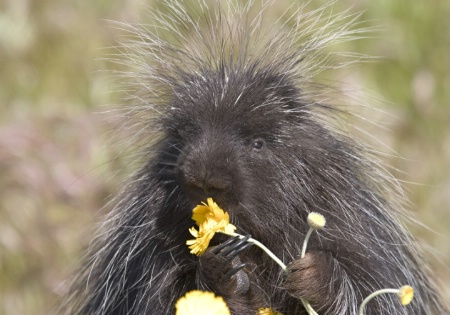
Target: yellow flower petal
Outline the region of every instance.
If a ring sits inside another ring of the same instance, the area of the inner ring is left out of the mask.
[[[206,215],[211,212],[209,207],[205,204],[203,203],[202,205],[198,205],[193,209],[193,213],[192,218],[196,223],[199,226],[204,223],[207,219]]]
[[[407,285],[400,287],[398,294],[400,301],[402,305],[408,305],[413,299],[414,295],[414,291],[412,287]]]
[[[283,315],[282,313],[273,311],[271,308],[259,308],[258,313],[258,315]]]
[[[211,212],[217,222],[218,221],[224,220],[228,222],[229,222],[229,217],[228,213],[223,211],[213,200],[212,198],[208,198],[207,200],[209,208],[211,209]]]
[[[176,311],[175,315],[231,315],[229,309],[224,301],[222,297],[217,297],[211,292],[207,292],[196,290],[188,292],[184,297],[182,297],[178,300],[175,305]]]
[[[196,227],[193,227],[189,229],[189,233],[190,232],[192,236],[197,237],[198,237],[198,233],[200,233],[194,228]]]
[[[226,234],[233,235],[236,229],[236,226],[233,225],[229,223],[220,231]]]

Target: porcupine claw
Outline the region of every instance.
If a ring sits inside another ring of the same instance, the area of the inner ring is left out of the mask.
[[[226,279],[231,277],[236,274],[240,271],[249,266],[248,265],[247,263],[243,263],[235,267],[230,269],[225,273],[223,277]]]
[[[211,251],[215,254],[219,254],[219,252],[222,256],[231,258],[231,259],[235,257],[244,250],[252,245],[252,243],[248,243],[248,239],[250,239],[251,235],[247,235],[242,239],[238,236],[237,236],[229,240],[228,240],[215,248]]]
[[[251,235],[246,235],[243,239],[238,236],[235,237],[226,241],[212,250],[212,253],[219,255],[225,258],[226,260],[231,261],[243,251],[252,245],[252,243],[247,242]],[[238,264],[228,270],[223,276],[224,279],[228,279],[246,267],[248,267],[248,263],[241,263],[243,264]]]

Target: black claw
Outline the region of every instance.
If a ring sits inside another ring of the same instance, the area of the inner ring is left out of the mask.
[[[248,266],[248,264],[247,263],[243,263],[235,267],[228,270],[224,275],[224,279],[228,279],[230,278],[238,272]]]
[[[240,252],[239,248],[242,246],[246,246],[248,244],[247,242],[250,237],[250,235],[248,235],[241,239],[234,239],[236,240],[235,242],[230,244],[229,247],[220,253],[223,256],[227,256],[231,253],[235,251],[239,251]],[[230,256],[232,258],[236,256],[238,254],[234,253]]]
[[[247,243],[240,247],[235,250],[230,257],[233,258],[235,257],[240,253],[249,247],[253,245],[252,243],[247,242]]]
[[[234,236],[236,237],[231,238],[228,240],[222,243],[216,247],[212,249],[212,253],[217,254],[227,246],[231,244],[237,240],[239,240],[239,236]]]

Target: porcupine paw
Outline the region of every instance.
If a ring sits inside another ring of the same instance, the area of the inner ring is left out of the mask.
[[[334,294],[332,282],[333,268],[334,261],[331,255],[321,252],[312,252],[308,252],[303,258],[298,258],[291,262],[287,267],[287,273],[284,285],[285,289],[293,296],[297,298],[303,298],[310,302],[313,307],[320,308],[324,307],[329,304]]]
[[[242,263],[239,254],[253,244],[246,241],[251,237],[248,235],[242,239],[238,237],[232,238],[221,244],[207,250],[200,258],[200,280],[206,287],[205,289],[211,290],[224,296],[228,296],[244,294],[249,290],[250,282],[247,274],[244,269],[248,264]]]

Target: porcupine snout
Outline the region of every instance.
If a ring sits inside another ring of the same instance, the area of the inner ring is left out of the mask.
[[[225,136],[220,134],[211,134],[211,132],[206,132],[199,140],[189,146],[184,153],[180,156],[179,171],[181,180],[189,199],[193,202],[197,203],[211,197],[220,204],[229,204],[238,201],[238,194],[236,184],[239,181],[238,160],[235,150],[235,144]]]

